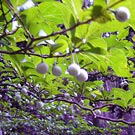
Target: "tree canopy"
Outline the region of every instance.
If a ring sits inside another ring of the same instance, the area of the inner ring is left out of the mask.
[[[68,135],[106,135],[112,134],[129,135],[133,135],[135,132],[135,75],[135,42],[134,38],[135,32],[135,17],[134,8],[135,10],[134,0],[59,0],[1,0],[0,3],[0,134],[5,135],[59,135],[63,134]]]

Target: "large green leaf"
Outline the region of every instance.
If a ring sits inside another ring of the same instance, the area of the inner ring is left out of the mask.
[[[10,0],[10,1],[15,9],[18,7],[16,6],[20,6],[26,2],[26,0]]]
[[[68,43],[64,40],[63,39],[59,39],[56,41],[56,45],[50,47],[51,53],[60,52],[62,53],[65,52],[68,47]]]
[[[82,0],[63,0],[63,1],[68,7],[68,9],[69,7],[71,11],[75,18],[77,18],[78,21],[80,19],[79,16],[82,11],[81,7],[82,9]]]
[[[58,24],[63,24],[63,23],[67,25],[68,24],[69,24],[70,11],[68,9],[65,5],[60,3],[61,2],[50,1],[46,1],[44,2],[43,2],[36,7],[33,7],[29,9],[22,12],[21,11],[21,16],[26,26],[32,31],[34,35],[37,35],[40,29],[44,29],[46,33],[49,33],[55,30],[58,30],[57,25]],[[66,15],[66,19],[65,17]]]
[[[93,44],[91,45],[96,48],[96,47],[103,48],[101,49],[107,50],[107,44],[105,40],[100,38],[97,38],[89,40],[89,43]]]
[[[129,71],[127,63],[127,59],[124,52],[120,49],[113,48],[115,49],[111,49],[109,52],[109,64],[116,74],[116,75],[126,77],[131,77],[131,73]]]
[[[113,88],[112,92],[114,96],[115,101],[114,99],[113,102],[114,103],[115,103],[123,107],[127,107],[128,105],[128,104],[133,97],[133,92],[131,91],[126,91],[122,89],[118,88]]]

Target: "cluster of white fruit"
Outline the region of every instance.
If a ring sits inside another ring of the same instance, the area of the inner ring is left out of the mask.
[[[81,69],[79,65],[75,63],[73,63],[70,65],[69,66],[67,70],[68,71],[70,75],[75,76],[77,80],[81,82],[85,82],[88,78],[88,74],[86,70],[82,69]]]
[[[75,63],[72,63],[72,64],[68,66],[67,70],[70,75],[75,76],[77,80],[81,82],[85,82],[88,78],[88,74],[86,70],[82,69],[81,69],[79,65]],[[42,62],[38,64],[36,68],[37,72],[41,74],[43,74],[47,73],[49,69],[47,64],[43,62]],[[63,73],[62,72],[61,68],[57,65],[55,64],[52,69],[52,71],[53,75],[58,76],[59,76]]]
[[[117,20],[121,22],[123,22],[127,21],[130,17],[130,12],[128,8],[124,7],[119,7],[114,13]]]

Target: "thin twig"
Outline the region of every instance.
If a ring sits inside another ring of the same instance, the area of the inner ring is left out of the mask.
[[[120,119],[114,119],[106,117],[101,116],[97,116],[95,117],[106,121],[116,122],[119,123],[123,123],[131,126],[135,126],[135,122],[130,122]]]
[[[107,10],[115,6],[124,1],[126,0],[119,0],[115,2],[107,7]]]
[[[35,38],[34,41],[36,41],[40,40],[54,36],[65,33],[66,32],[73,30],[77,27],[81,25],[88,24],[94,19],[91,18],[87,20],[82,22],[79,22],[75,24],[69,28],[66,29],[61,31],[55,32],[52,33],[46,36]]]
[[[33,39],[33,35],[32,35],[24,24],[21,18],[20,17],[15,11],[12,5],[6,0],[7,1],[5,1],[8,6],[10,9],[18,19],[23,27],[28,36],[31,40]]]
[[[65,54],[59,55],[46,55],[48,54],[45,55],[33,53],[23,51],[25,50],[23,49],[15,51],[12,51],[14,52],[0,50],[0,54],[9,54],[10,55],[23,54],[31,56],[29,55],[34,56],[35,56],[43,58],[53,58],[66,57],[70,56],[72,54],[70,52]],[[76,51],[78,52],[74,52],[77,53],[84,52],[82,51]]]

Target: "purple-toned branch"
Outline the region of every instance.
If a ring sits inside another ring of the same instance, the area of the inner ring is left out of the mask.
[[[100,116],[97,115],[96,118],[102,119],[102,120],[114,122],[123,123],[131,126],[135,126],[135,122],[130,122],[120,119],[114,119],[106,117]]]

